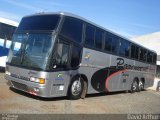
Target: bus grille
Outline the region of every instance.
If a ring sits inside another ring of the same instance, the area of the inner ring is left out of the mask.
[[[27,91],[27,86],[23,84],[17,82],[11,81],[14,87],[21,90],[26,91]]]
[[[23,76],[19,76],[15,74],[11,74],[12,77],[20,79],[27,81],[29,81],[29,78]]]

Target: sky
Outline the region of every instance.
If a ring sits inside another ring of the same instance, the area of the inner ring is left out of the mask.
[[[60,11],[69,12],[78,15],[87,19],[95,23],[112,31],[128,38],[130,38],[147,34],[160,31],[160,0],[1,0],[0,5],[0,17],[6,18],[15,21],[19,23],[23,16],[24,16],[41,12],[55,12]]]

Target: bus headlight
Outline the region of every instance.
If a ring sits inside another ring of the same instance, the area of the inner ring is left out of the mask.
[[[45,84],[45,79],[41,78],[30,77],[30,81],[33,82],[41,84]]]

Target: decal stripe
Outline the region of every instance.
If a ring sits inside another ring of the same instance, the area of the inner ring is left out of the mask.
[[[0,57],[7,56],[8,55],[9,49],[7,48],[3,48],[5,47],[0,46]]]
[[[128,71],[128,69],[123,69],[125,70],[122,70],[115,72],[110,75],[108,75],[110,76],[106,78],[105,83],[106,90],[109,92],[108,85],[108,81],[114,76],[121,73],[122,72]]]

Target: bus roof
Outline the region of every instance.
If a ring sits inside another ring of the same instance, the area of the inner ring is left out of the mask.
[[[135,44],[144,48],[153,52],[157,54],[156,51],[152,50],[150,50],[150,49],[143,46],[138,43],[123,36],[112,31],[101,26],[97,24],[82,17],[68,12],[39,12],[41,13],[32,14],[34,15],[24,16],[25,17],[35,16],[42,15],[59,15],[72,17],[82,20],[95,26],[102,29],[115,35],[122,38],[127,40]]]
[[[2,18],[0,16],[0,23],[8,24],[9,25],[17,27],[19,23],[8,19]]]

